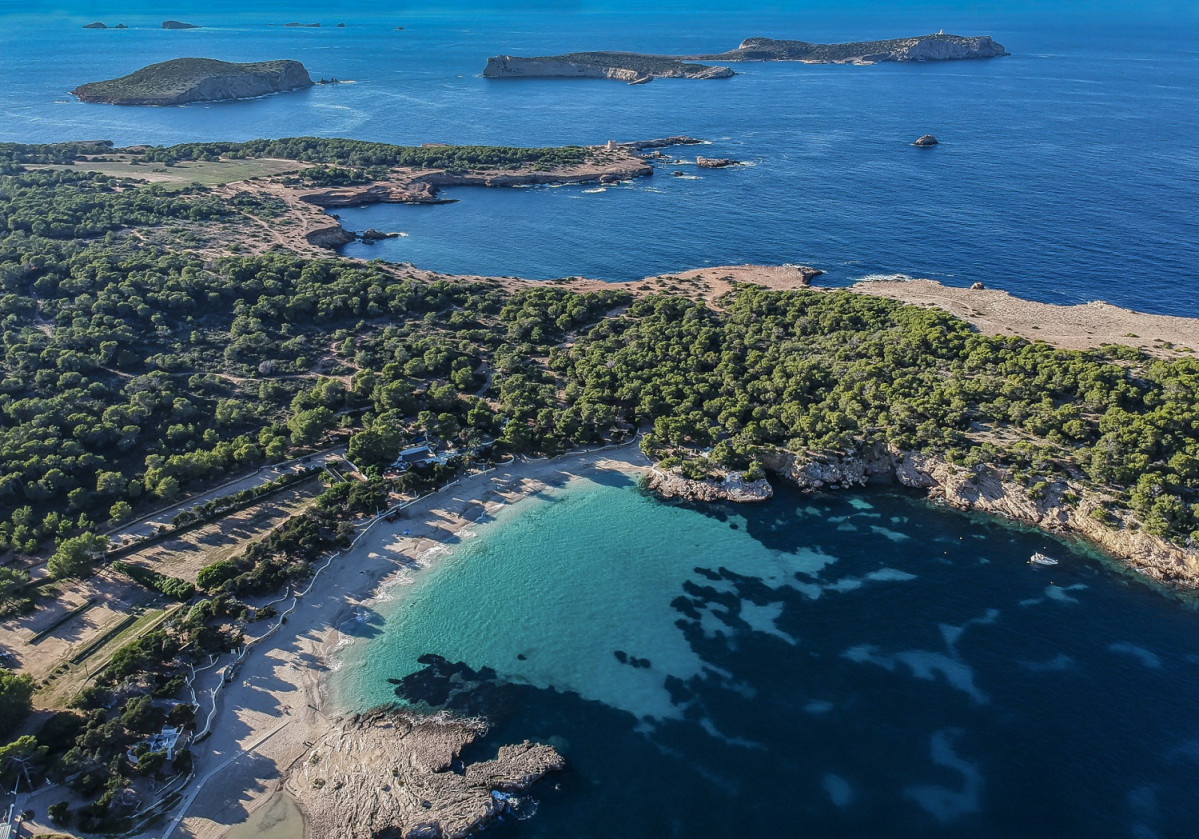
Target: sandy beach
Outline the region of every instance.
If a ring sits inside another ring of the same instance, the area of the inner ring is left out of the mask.
[[[177,809],[166,826],[146,832],[142,837],[188,837],[218,839],[270,801],[282,787],[290,769],[338,722],[340,711],[328,697],[327,676],[335,665],[340,626],[360,607],[371,606],[397,574],[434,561],[460,540],[462,531],[503,507],[532,494],[599,471],[641,472],[650,465],[634,443],[618,447],[568,455],[548,460],[517,460],[484,474],[471,476],[411,505],[396,522],[378,521],[318,576],[311,590],[272,637],[253,646],[234,678],[221,694],[211,736],[194,748],[196,778],[184,791],[183,820],[176,822]],[[269,831],[258,834],[264,839],[274,836]]]

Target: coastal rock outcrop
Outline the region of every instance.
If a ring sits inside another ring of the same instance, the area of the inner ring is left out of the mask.
[[[741,161],[724,158],[709,158],[697,156],[696,161],[696,165],[701,168],[726,168],[741,165]]]
[[[172,20],[166,20],[161,25],[161,29],[174,30],[182,30],[200,28],[198,25]]]
[[[126,105],[171,105],[203,101],[219,101],[248,98],[309,87],[313,84],[308,72],[300,62],[288,60],[248,63],[236,63],[197,58],[182,58],[150,65],[121,78],[81,85],[71,92],[82,101]]]
[[[935,455],[908,452],[881,445],[859,452],[841,455],[799,454],[779,451],[762,458],[766,468],[801,488],[809,490],[847,488],[874,482],[894,482],[910,488],[928,491],[928,496],[959,509],[998,515],[1045,530],[1082,538],[1124,561],[1127,566],[1161,583],[1188,588],[1199,588],[1199,550],[1184,548],[1144,531],[1130,518],[1121,519],[1105,511],[1104,496],[1061,480],[1050,482],[1035,492],[1015,480],[1009,469],[985,465],[966,467],[955,465]]]
[[[389,232],[383,232],[373,228],[369,228],[358,236],[364,242],[374,242],[386,239],[399,237],[399,233]]]
[[[355,241],[355,235],[345,229],[338,224],[332,226],[319,228],[308,232],[305,237],[308,242],[315,246],[325,248],[334,248]]]
[[[665,470],[653,469],[647,474],[645,486],[663,498],[676,498],[687,501],[748,503],[766,501],[773,497],[773,488],[765,478],[747,482],[739,473],[728,472],[721,481],[711,480],[695,480],[686,477],[676,470]]]
[[[540,78],[608,78],[636,84],[659,78],[715,79],[732,77],[735,73],[729,68],[687,63],[674,58],[617,52],[585,52],[545,57],[522,57],[503,55],[489,58],[482,76],[493,79]]]
[[[480,829],[507,810],[509,795],[525,792],[546,774],[565,768],[565,761],[551,746],[528,742],[501,747],[494,759],[466,764],[461,771],[454,771],[463,750],[487,730],[484,722],[441,714],[431,717],[381,710],[336,724],[312,746],[309,756],[293,770],[286,784],[305,814],[309,835],[324,837],[465,837]]]
[[[926,134],[916,139],[912,144],[913,145],[919,147],[931,147],[940,144],[936,137],[930,134]]]
[[[102,22],[94,22],[83,26],[81,28],[88,29],[98,30],[103,29],[108,29],[109,27]]]

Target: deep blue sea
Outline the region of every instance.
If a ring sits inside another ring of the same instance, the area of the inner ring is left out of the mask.
[[[347,226],[408,233],[406,237],[346,248],[351,255],[383,258],[448,272],[550,278],[577,275],[620,281],[707,265],[796,262],[821,267],[833,285],[872,275],[905,274],[963,286],[978,281],[1039,300],[1070,303],[1099,299],[1152,312],[1199,315],[1199,106],[1199,18],[1192,3],[883,3],[768,3],[735,9],[724,3],[475,3],[472,7],[422,4],[181,2],[168,4],[63,3],[29,6],[7,2],[0,27],[0,140],[40,141],[106,137],[123,144],[315,134],[404,143],[589,144],[686,133],[712,142],[701,153],[745,160],[751,167],[699,173],[693,165],[665,163],[654,178],[597,192],[577,188],[448,192],[461,203],[431,207],[380,206],[341,213]],[[497,82],[480,78],[487,56],[603,48],[685,53],[726,49],[753,34],[831,42],[944,30],[991,34],[1013,53],[992,61],[861,67],[742,65],[734,79],[710,82],[662,81],[635,87],[602,80]],[[151,62],[186,55],[236,60],[299,59],[314,75],[355,82],[249,102],[143,109],[77,103],[67,92],[81,82],[120,75]],[[161,31],[166,16],[212,27],[189,31]],[[924,132],[939,136],[942,146],[922,151],[909,143]],[[81,25],[97,19],[132,29],[86,32]],[[290,21],[323,23],[320,29],[268,26]]]
[[[1036,533],[938,508],[899,493],[871,492],[807,496],[783,489],[769,504],[694,508],[665,504],[641,493],[633,480],[609,475],[579,480],[511,507],[340,628],[348,640],[334,684],[343,703],[357,709],[397,700],[487,716],[494,724],[488,740],[469,757],[488,757],[498,744],[530,738],[555,744],[570,761],[567,771],[536,787],[526,821],[511,819],[494,834],[507,837],[862,837],[956,837],[1064,839],[1194,837],[1199,801],[1199,621],[1194,610],[1110,569],[1093,555]],[[1035,550],[1060,559],[1052,569],[1026,563]]]

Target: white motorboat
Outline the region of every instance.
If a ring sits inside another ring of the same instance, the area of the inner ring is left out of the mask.
[[[1034,564],[1051,566],[1059,564],[1057,560],[1050,557],[1044,554],[1037,552],[1032,555],[1029,560],[1029,563]]]

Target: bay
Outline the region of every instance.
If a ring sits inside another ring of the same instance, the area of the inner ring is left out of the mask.
[[[485,715],[494,728],[478,754],[527,737],[553,743],[565,753],[571,768],[536,789],[537,817],[505,827],[523,837],[796,835],[1101,837],[1187,835],[1199,797],[1199,729],[1189,717],[1199,694],[1199,629],[1192,609],[1173,601],[1070,544],[984,518],[968,517],[889,491],[806,496],[786,490],[763,506],[678,507],[648,497],[629,481],[582,481],[512,506],[343,630],[354,640],[339,656],[337,700],[352,710],[394,701]],[[1052,569],[1026,564],[1034,550],[1060,559]]]

